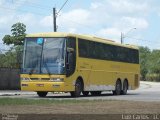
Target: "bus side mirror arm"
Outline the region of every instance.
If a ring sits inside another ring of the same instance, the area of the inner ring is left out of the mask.
[[[74,48],[71,48],[67,47],[67,53],[73,53],[74,52]]]

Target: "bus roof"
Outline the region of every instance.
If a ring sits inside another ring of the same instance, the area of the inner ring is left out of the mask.
[[[41,33],[27,34],[26,37],[77,37],[82,39],[86,39],[92,41],[104,43],[118,46],[125,47],[129,48],[138,49],[138,47],[134,45],[125,44],[121,44],[116,42],[112,40],[107,39],[94,36],[90,35],[83,35],[70,33],[58,32],[48,32],[46,33]]]

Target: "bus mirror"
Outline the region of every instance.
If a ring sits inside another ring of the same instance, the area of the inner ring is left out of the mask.
[[[74,48],[69,48],[68,46],[67,51],[67,52],[71,53],[74,52]]]

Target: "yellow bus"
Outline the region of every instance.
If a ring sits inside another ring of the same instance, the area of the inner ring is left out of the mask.
[[[33,91],[37,92],[38,96],[42,97],[46,96],[48,92],[70,92],[72,97],[80,97],[81,93],[85,96],[90,95],[100,95],[104,91],[113,91],[113,94],[118,95],[123,94],[127,94],[127,90],[133,90],[139,87],[140,68],[139,61],[139,52],[138,47],[129,45],[125,45],[119,44],[110,40],[100,38],[92,36],[86,35],[79,35],[77,34],[53,32],[54,33],[42,33],[30,34],[26,36],[24,47],[23,64],[21,76],[21,91]]]

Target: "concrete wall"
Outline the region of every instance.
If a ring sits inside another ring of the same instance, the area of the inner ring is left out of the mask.
[[[20,89],[20,69],[8,68],[0,68],[0,90],[15,90]]]

